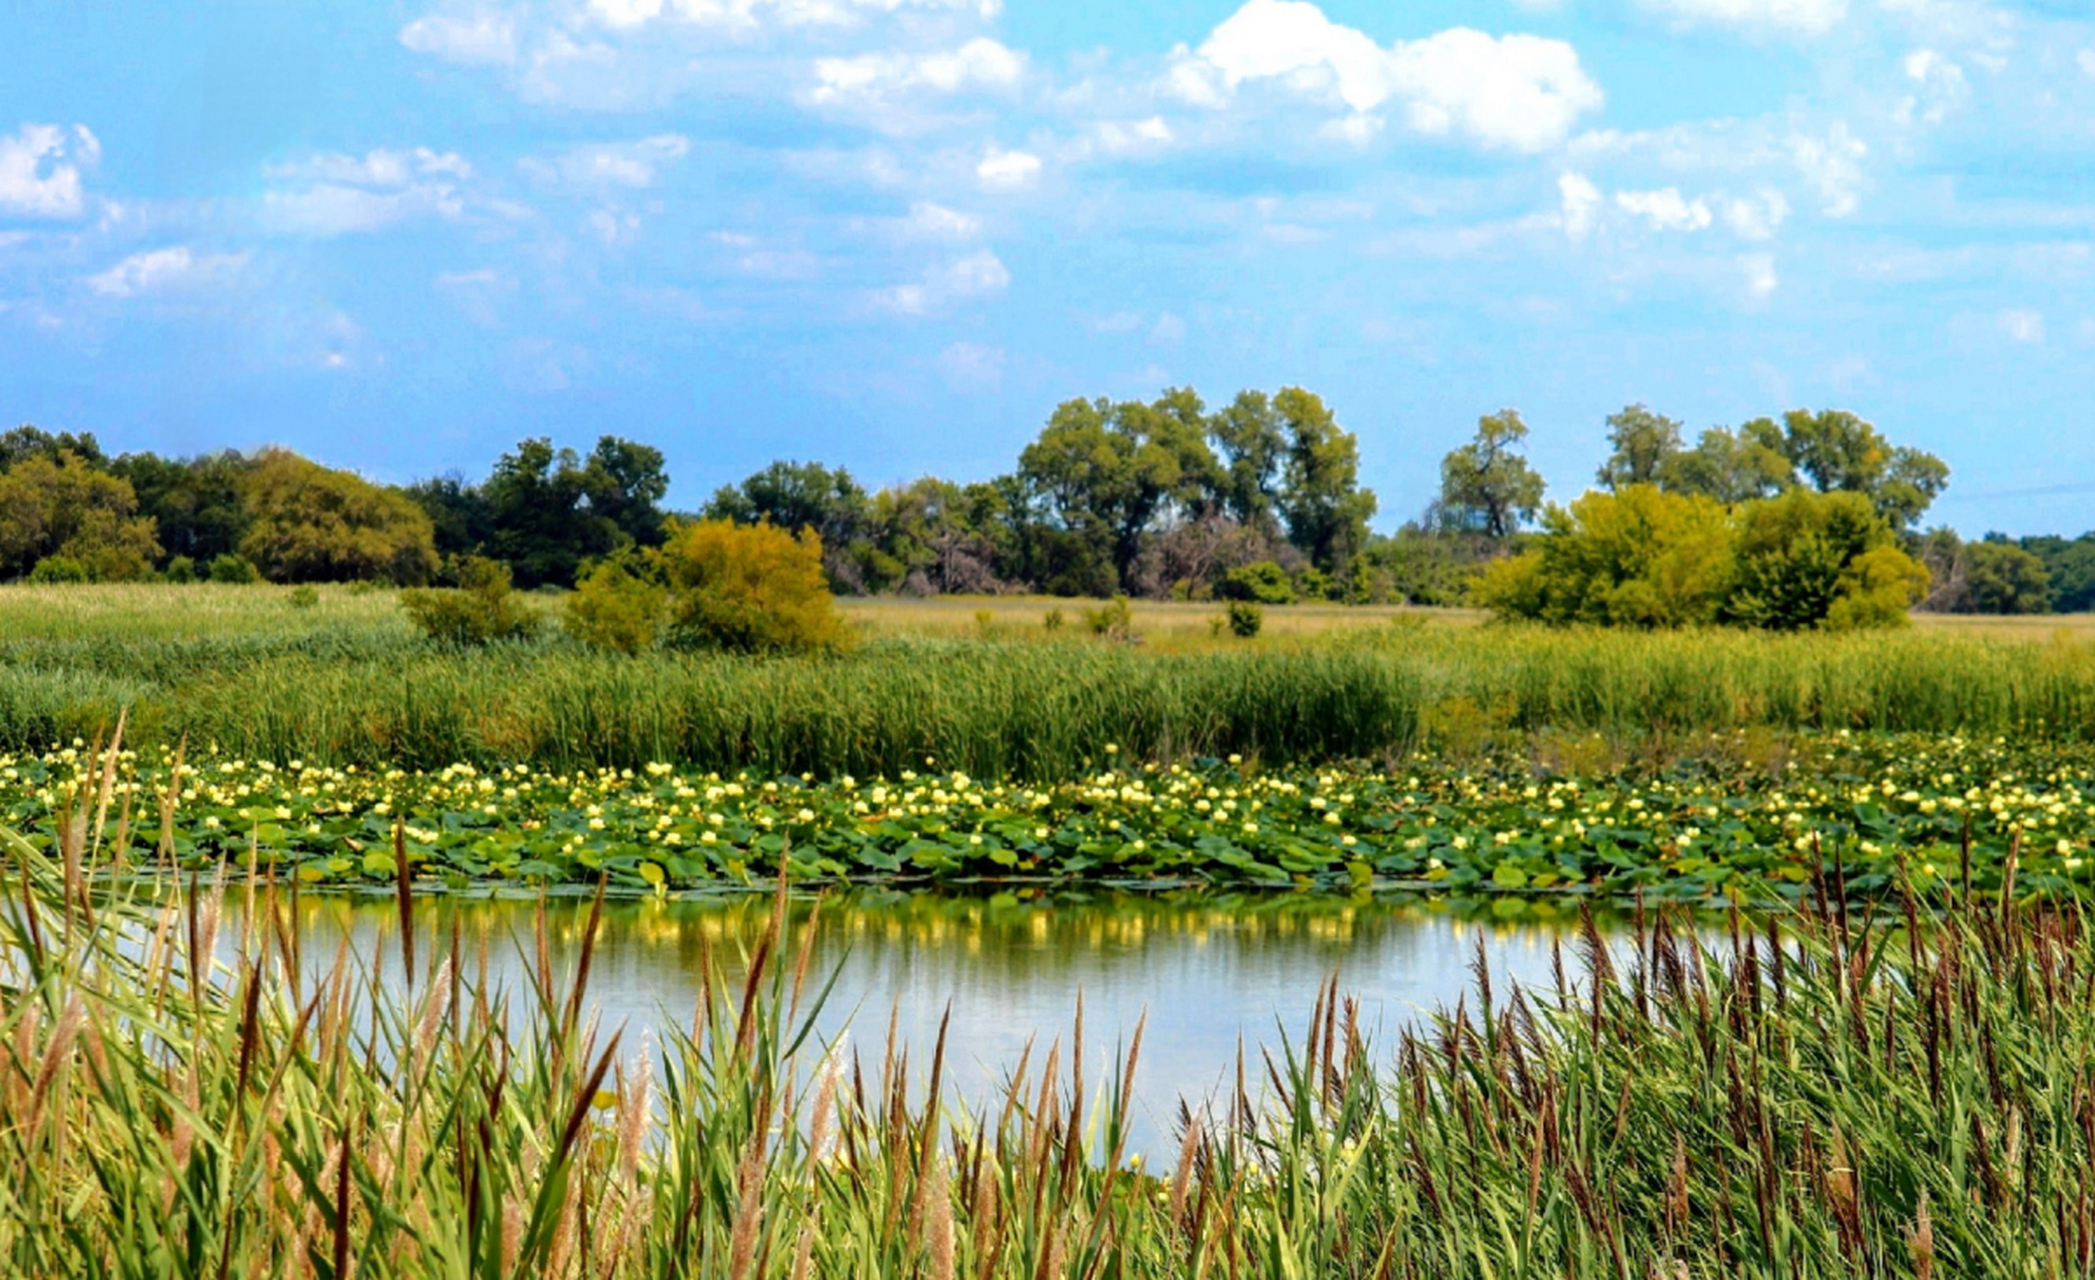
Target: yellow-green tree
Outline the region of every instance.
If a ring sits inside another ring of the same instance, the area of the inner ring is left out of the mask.
[[[1667,627],[1715,622],[1728,594],[1732,573],[1732,532],[1723,506],[1706,497],[1665,492],[1650,484],[1636,483],[1615,492],[1591,491],[1566,507],[1551,506],[1543,516],[1544,533],[1532,549],[1491,565],[1476,588],[1477,601],[1503,615],[1551,623]]]
[[[273,581],[291,582],[381,579],[404,585],[427,583],[438,565],[431,520],[412,500],[400,492],[370,483],[352,472],[327,468],[286,450],[271,449],[257,457],[246,479],[246,502],[254,521],[240,543],[240,551]]]
[[[667,642],[678,647],[723,649],[740,652],[782,652],[838,649],[848,642],[848,633],[824,577],[821,539],[809,529],[796,536],[770,524],[739,525],[727,520],[706,520],[679,526],[655,555],[670,594]]]
[[[135,580],[147,576],[160,551],[153,519],[139,516],[134,491],[126,481],[98,470],[69,450],[53,456],[40,454],[19,460],[0,477],[0,576],[21,578],[46,558],[64,562],[86,579],[101,581]]]

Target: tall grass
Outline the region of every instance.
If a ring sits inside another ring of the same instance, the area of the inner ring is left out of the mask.
[[[6,838],[10,906],[0,914],[0,1265],[15,1275],[734,1277],[1261,1277],[2088,1276],[2095,1261],[2095,937],[2078,911],[1968,901],[1949,917],[1808,915],[1748,926],[1707,948],[1659,918],[1615,944],[1588,929],[1586,979],[1543,992],[1494,991],[1480,961],[1475,994],[1380,1055],[1335,981],[1313,999],[1307,1030],[1245,1060],[1222,1098],[1182,1108],[1178,1155],[1142,1169],[1124,1147],[1142,1052],[1139,1027],[1101,1078],[1082,1026],[1013,1063],[1003,1093],[970,1106],[946,1089],[944,1045],[822,1046],[807,1031],[828,993],[780,899],[751,953],[701,957],[704,997],[652,1053],[602,1032],[588,1012],[594,912],[572,972],[556,972],[542,939],[524,991],[494,991],[457,936],[400,934],[397,964],[306,955],[294,911],[269,883],[185,887],[157,902],[92,894],[77,872],[94,838],[81,821],[56,859]],[[221,946],[228,891],[245,898],[240,936]]]
[[[1499,735],[1574,729],[1627,739],[1739,728],[1893,730],[2083,740],[2095,735],[2095,643],[1962,637],[1917,629],[1899,634],[1774,636],[1728,631],[1658,634],[1536,631],[1405,622],[1338,634],[1170,651],[1083,639],[875,638],[844,657],[769,659],[659,654],[634,659],[588,652],[557,637],[466,652],[435,649],[362,597],[345,597],[338,619],[308,619],[286,603],[211,614],[212,626],[155,628],[129,608],[0,638],[0,749],[25,749],[88,736],[128,706],[137,742],[180,738],[255,758],[414,767],[504,761],[632,767],[659,758],[710,768],[891,776],[931,760],[982,776],[1067,777],[1119,745],[1126,760],[1241,754],[1277,764],[1382,758]]]

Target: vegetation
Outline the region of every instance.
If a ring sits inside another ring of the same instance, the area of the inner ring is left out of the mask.
[[[479,646],[497,641],[527,638],[537,630],[538,617],[514,596],[508,566],[470,555],[457,563],[452,574],[461,585],[453,589],[414,588],[401,593],[401,606],[420,631],[431,639],[448,646]]]
[[[250,878],[236,926],[221,889],[176,891],[156,904],[89,891],[75,871],[100,829],[86,822],[58,858],[9,841],[22,902],[0,917],[0,1071],[7,1163],[0,1254],[16,1274],[67,1276],[185,1268],[244,1275],[844,1276],[1495,1276],[1500,1275],[2021,1276],[2077,1264],[2095,1240],[2084,1075],[2095,1032],[2082,992],[2095,984],[2095,942],[2081,915],[1960,894],[1950,915],[1787,914],[1703,946],[1682,920],[1642,919],[1618,953],[1588,923],[1585,979],[1546,991],[1495,991],[1479,957],[1477,998],[1397,1036],[1393,1061],[1374,1049],[1355,1002],[1320,992],[1305,1028],[1218,1097],[1181,1106],[1179,1154],[1143,1168],[1124,1145],[1143,1051],[1139,1026],[1090,1102],[1083,1028],[1013,1065],[1004,1094],[972,1107],[950,1094],[942,1041],[915,1072],[893,1037],[873,1061],[809,1034],[826,992],[781,886],[771,923],[742,973],[702,954],[703,997],[689,1030],[668,1022],[658,1053],[634,1053],[586,1016],[598,911],[590,913],[574,973],[555,973],[541,903],[535,971],[524,992],[493,991],[453,938],[417,936],[411,911],[397,939],[405,984],[341,956],[315,976],[277,882]]]

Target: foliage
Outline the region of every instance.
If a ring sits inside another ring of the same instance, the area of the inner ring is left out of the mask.
[[[513,590],[508,566],[484,558],[468,556],[456,562],[451,573],[461,585],[455,588],[412,588],[401,592],[401,605],[418,630],[433,641],[457,647],[485,645],[492,642],[528,638],[536,629],[537,617]]]
[[[1703,430],[1696,446],[1668,457],[1660,466],[1661,485],[1670,490],[1709,497],[1730,508],[1772,496],[1795,484],[1795,468],[1786,455],[1782,438],[1764,419],[1743,425],[1737,433],[1720,427]]]
[[[811,529],[795,535],[770,524],[737,525],[725,520],[702,520],[677,527],[659,553],[658,562],[670,591],[667,643],[684,649],[717,649],[741,653],[787,653],[835,650],[845,647],[849,637],[822,573],[822,541]]]
[[[1725,605],[1732,581],[1732,534],[1723,508],[1708,498],[1667,493],[1648,483],[1635,483],[1612,493],[1592,491],[1565,508],[1551,507],[1544,518],[1544,533],[1531,550],[1489,566],[1474,590],[1477,602],[1505,616],[1530,618],[1560,625],[1574,623],[1643,627],[1675,627],[1713,623]]]
[[[1287,431],[1288,443],[1283,469],[1284,481],[1278,505],[1290,538],[1317,569],[1332,574],[1343,572],[1368,539],[1367,523],[1377,509],[1375,494],[1358,486],[1358,437],[1339,429],[1332,413],[1319,396],[1297,387],[1285,387],[1272,402]]]
[[[91,469],[101,469],[108,461],[93,433],[47,432],[33,425],[25,424],[0,435],[0,472],[11,470],[22,462],[38,459],[58,464],[69,454]]]
[[[86,583],[94,580],[87,564],[63,555],[52,555],[39,560],[27,576],[27,581],[33,584]]]
[[[2043,562],[2050,589],[2050,611],[2061,613],[2095,612],[2095,532],[2071,540],[2050,536],[2027,537],[2020,540],[2018,545],[2034,554]]]
[[[1127,641],[1135,638],[1130,600],[1121,593],[1101,608],[1084,610],[1086,625],[1091,634],[1107,640]]]
[[[561,623],[569,636],[593,648],[630,655],[649,651],[657,644],[666,622],[667,593],[650,564],[632,562],[628,557],[614,557],[599,564],[583,577],[566,603]]]
[[[317,607],[319,600],[318,590],[309,584],[303,584],[293,589],[290,596],[290,602],[294,608],[309,609]]]
[[[1682,452],[1682,423],[1651,411],[1641,404],[1632,404],[1607,419],[1612,452],[1597,473],[1597,481],[1608,490],[1620,490],[1633,485],[1660,485],[1666,480],[1670,462]]]
[[[1800,409],[1785,413],[1782,425],[1783,450],[1792,465],[1822,493],[1845,492],[1865,494],[1878,514],[1896,532],[1912,526],[1947,484],[1948,468],[1940,459],[1912,447],[1893,447],[1872,424],[1847,411],[1832,410],[1815,413]],[[1761,419],[1759,430],[1772,440],[1773,424]]]
[[[1279,605],[1292,604],[1295,599],[1294,583],[1284,569],[1274,561],[1263,561],[1229,570],[1214,593],[1223,599]]]
[[[219,584],[236,585],[255,583],[262,580],[260,571],[250,560],[236,553],[223,553],[213,558],[208,567],[208,581]]]
[[[188,556],[176,555],[169,560],[163,571],[163,577],[166,582],[177,585],[193,583],[199,580],[198,570],[194,561]]]
[[[1264,617],[1262,608],[1258,604],[1248,600],[1233,600],[1229,603],[1226,617],[1231,634],[1241,639],[1255,638],[1261,632]]]
[[[283,449],[258,454],[244,480],[252,524],[239,543],[239,554],[252,561],[264,576],[279,582],[339,581],[379,577],[405,586],[427,582],[438,568],[430,519],[404,494],[372,484],[351,472],[326,468]]]
[[[1746,625],[1778,630],[1794,630],[1826,624],[1837,627],[1890,625],[1903,620],[1905,610],[1926,592],[1927,571],[1893,545],[1893,537],[1865,495],[1844,491],[1817,493],[1802,488],[1743,507],[1738,517],[1736,584],[1724,606],[1724,618]]]
[[[66,449],[54,455],[34,451],[0,474],[0,577],[21,577],[49,556],[81,566],[93,581],[127,581],[145,578],[160,550],[151,519],[137,516],[135,495],[127,482],[95,469],[89,460]]]
[[[245,491],[249,460],[232,449],[188,459],[166,458],[149,452],[123,455],[108,466],[111,473],[134,486],[140,513],[155,520],[157,539],[170,557],[184,557],[195,563],[207,563],[219,555],[234,553],[253,522]]]
[[[631,545],[659,545],[663,534],[659,503],[668,485],[659,450],[604,435],[586,460],[570,449],[555,450],[548,438],[527,439],[501,457],[477,493],[478,513],[467,507],[459,512],[460,523],[470,529],[476,519],[486,531],[486,544],[474,550],[509,565],[520,587],[571,586],[584,563]],[[448,495],[432,491],[428,501],[448,500]]]
[[[1447,455],[1442,462],[1440,492],[1431,522],[1436,528],[1482,534],[1494,539],[1504,539],[1535,517],[1542,504],[1544,483],[1518,450],[1529,433],[1517,410],[1509,409],[1481,418],[1475,439]]]
[[[2053,595],[2047,563],[2041,556],[1995,533],[1978,542],[1965,544],[1951,528],[1937,528],[1908,541],[1909,549],[1931,573],[1930,589],[1920,608],[1936,612],[2003,615],[2050,613]]]

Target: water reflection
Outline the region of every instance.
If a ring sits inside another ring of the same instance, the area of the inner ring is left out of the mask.
[[[850,1027],[853,1044],[877,1060],[891,1015],[914,1060],[924,1061],[950,1004],[949,1077],[963,1096],[984,1097],[1016,1062],[1029,1039],[1066,1039],[1080,990],[1085,1005],[1087,1076],[1096,1081],[1145,1011],[1149,1020],[1138,1075],[1139,1147],[1166,1152],[1179,1097],[1207,1097],[1233,1077],[1240,1041],[1254,1064],[1261,1044],[1277,1044],[1282,1025],[1299,1037],[1319,985],[1335,973],[1387,1049],[1398,1026],[1454,1001],[1468,989],[1478,939],[1497,981],[1552,986],[1552,943],[1562,942],[1571,968],[1572,909],[1526,906],[1517,918],[1470,917],[1446,904],[1372,897],[1088,895],[1030,901],[860,892],[792,903],[791,957],[813,921],[811,986],[835,972],[835,991],[817,1023],[825,1040]],[[763,932],[771,907],[767,898],[746,897],[607,903],[589,994],[608,1027],[626,1026],[630,1044],[663,1019],[689,1021],[703,957],[738,973]],[[462,964],[472,974],[485,954],[490,980],[522,990],[535,948],[533,901],[435,897],[418,902],[417,929],[424,957],[457,934]],[[307,896],[298,909],[308,964],[331,958],[345,936],[354,954],[398,971],[397,908],[388,900]],[[574,966],[590,907],[586,900],[559,897],[546,905],[549,949],[562,979]]]

